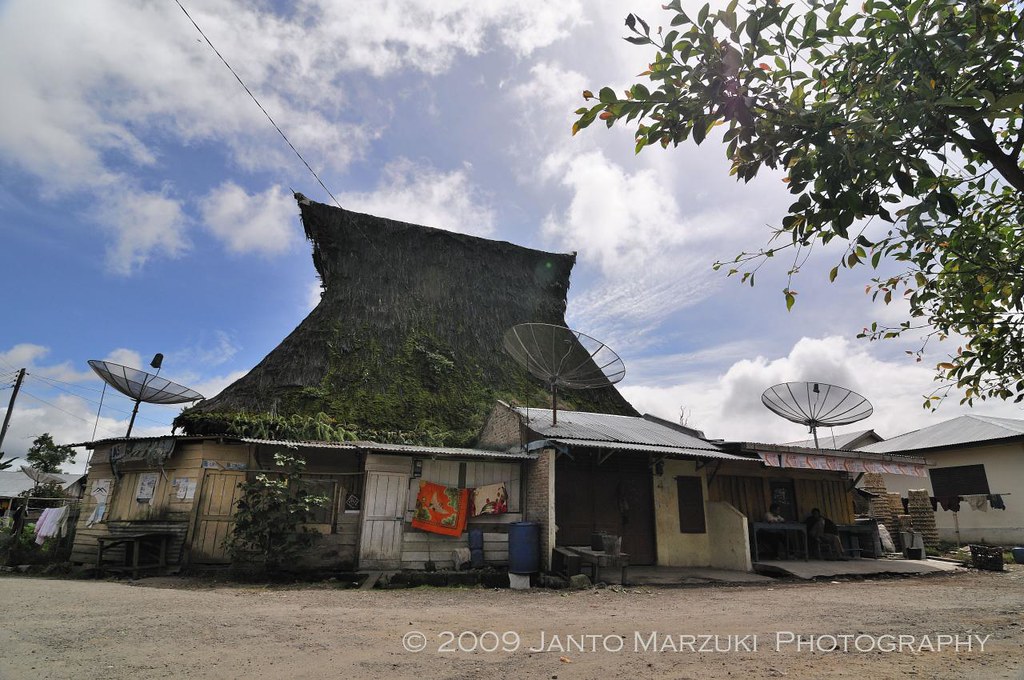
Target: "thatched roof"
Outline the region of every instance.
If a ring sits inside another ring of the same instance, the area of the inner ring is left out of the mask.
[[[501,242],[361,214],[310,201],[297,194],[306,235],[313,244],[313,261],[324,287],[321,301],[308,317],[250,372],[217,395],[186,411],[175,423],[190,433],[204,434],[224,425],[223,415],[235,413],[311,416],[341,425],[359,438],[453,445],[468,444],[496,399],[540,406],[546,402],[544,387],[503,352],[501,341],[504,331],[521,322],[543,322],[562,325],[574,254],[554,254]],[[633,415],[635,411],[613,387],[558,394],[567,408]]]

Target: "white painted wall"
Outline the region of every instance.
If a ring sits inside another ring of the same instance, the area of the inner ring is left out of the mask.
[[[962,544],[972,542],[1013,546],[1024,546],[1024,443],[1017,443],[976,447],[927,453],[923,455],[930,467],[945,467],[984,464],[990,490],[994,493],[1004,494],[1005,511],[989,509],[984,512],[974,510],[964,503],[957,516]],[[927,489],[931,496],[933,491],[929,478],[883,474],[888,492],[900,492],[904,498],[909,489]],[[954,514],[939,508],[936,513],[936,524],[940,541],[956,541]]]

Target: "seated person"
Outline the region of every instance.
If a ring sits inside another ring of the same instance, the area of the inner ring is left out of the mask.
[[[778,559],[784,559],[786,556],[786,540],[784,535],[775,532],[761,531],[758,536],[758,544],[767,557]],[[762,517],[762,521],[766,523],[782,523],[786,521],[784,517],[780,515],[781,507],[776,503],[772,503]]]
[[[769,508],[765,513],[763,517],[763,521],[769,523],[777,523],[786,522],[785,518],[781,514],[781,507],[776,503],[772,503]]]
[[[815,507],[805,521],[809,543],[816,547],[820,556],[822,546],[826,547],[838,559],[845,559],[842,544],[838,534],[838,529],[834,522],[822,515],[821,510]]]

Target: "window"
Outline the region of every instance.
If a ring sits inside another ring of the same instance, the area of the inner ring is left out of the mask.
[[[680,527],[680,533],[705,533],[706,529],[702,485],[702,479],[698,476],[676,476]]]
[[[318,479],[302,479],[302,487],[309,495],[316,496],[325,496],[328,500],[321,506],[313,509],[309,523],[312,524],[334,524],[335,508],[336,503],[335,498],[335,482],[332,480]]]
[[[984,466],[980,464],[929,469],[934,497],[945,497],[978,494],[990,494]]]

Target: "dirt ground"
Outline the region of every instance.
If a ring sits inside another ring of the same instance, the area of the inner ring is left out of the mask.
[[[289,587],[252,587],[201,579],[153,578],[134,582],[60,580],[11,576],[0,577],[0,679],[271,678],[631,678],[650,677],[699,678],[1024,678],[1024,566],[1012,565],[1007,573],[960,572],[946,575],[868,581],[792,583],[723,587],[598,589],[582,591],[456,589],[346,590],[329,583]],[[426,647],[420,651],[407,651],[402,644]]]

